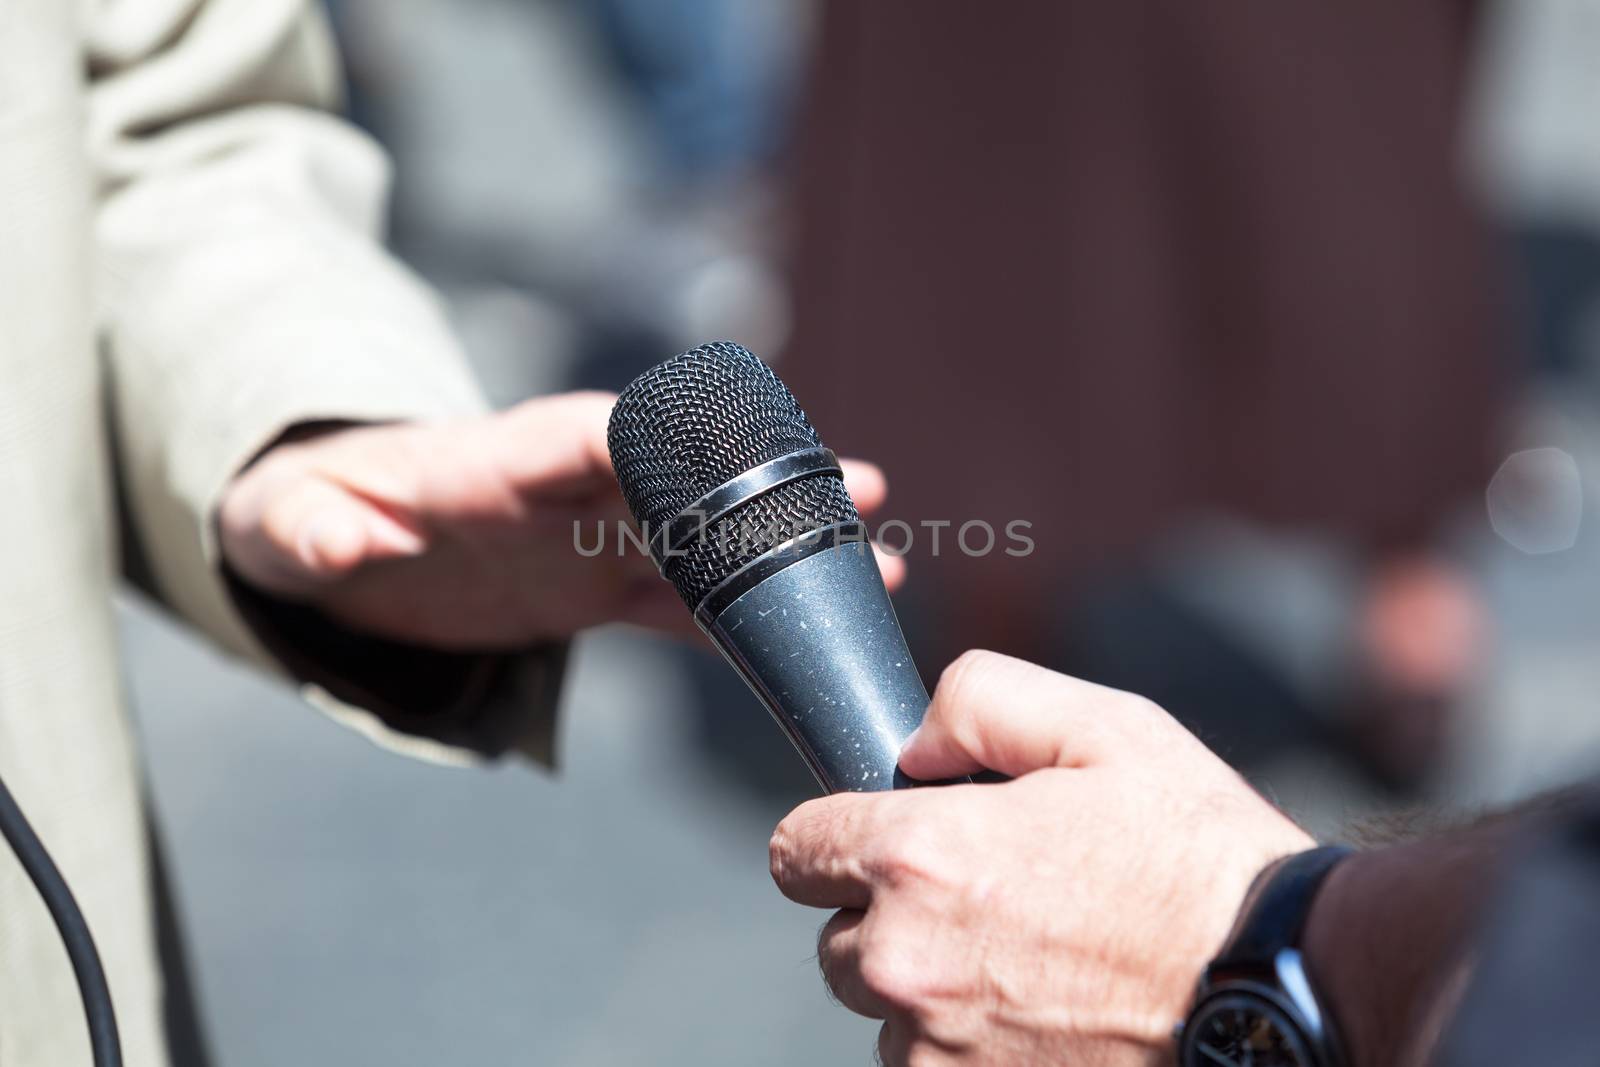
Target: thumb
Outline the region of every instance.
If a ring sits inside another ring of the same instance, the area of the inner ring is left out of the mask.
[[[991,652],[973,651],[961,655],[942,675],[923,723],[908,741],[900,756],[900,768],[913,779],[933,781],[992,770],[1014,777],[1049,767],[1083,766],[1106,761],[1125,739],[1121,737],[1133,708],[1147,704],[1140,698],[1063,675],[1023,661]]]

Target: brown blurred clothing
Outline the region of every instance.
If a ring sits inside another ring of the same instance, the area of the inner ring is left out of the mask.
[[[1335,532],[1368,544],[1420,539],[1482,484],[1491,441],[1492,392],[1502,340],[1484,230],[1463,188],[1461,131],[1471,12],[1465,3],[1323,5],[837,0],[826,4],[798,157],[797,341],[784,370],[832,446],[883,463],[895,487],[889,513],[906,520],[1031,520],[1038,551],[1030,558],[911,555],[950,648],[984,643],[1035,656],[1055,598],[1075,579],[1137,552],[1184,517],[1213,512]]]

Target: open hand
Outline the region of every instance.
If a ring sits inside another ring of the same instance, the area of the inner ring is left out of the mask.
[[[598,393],[576,393],[532,400],[500,414],[450,423],[357,426],[274,447],[234,480],[219,509],[222,554],[238,575],[268,594],[314,604],[345,625],[384,636],[447,649],[508,649],[565,636],[599,623],[622,621],[682,630],[690,618],[670,586],[632,544],[619,556],[617,531],[629,518],[612,473],[605,429],[614,397]],[[881,505],[887,488],[876,467],[846,461],[845,481],[864,514]],[[590,557],[578,552],[573,524],[581,524],[583,544],[592,549],[598,522],[607,529],[606,551]],[[896,584],[904,570],[900,559],[880,557],[886,580]]]

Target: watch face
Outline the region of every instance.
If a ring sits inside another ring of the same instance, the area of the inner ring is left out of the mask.
[[[1286,1013],[1265,997],[1245,992],[1226,992],[1207,999],[1186,1025],[1182,1041],[1181,1067],[1318,1067],[1298,1027]]]

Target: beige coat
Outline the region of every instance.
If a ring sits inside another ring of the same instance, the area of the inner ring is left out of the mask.
[[[120,573],[115,498],[120,488],[158,596],[177,614],[228,649],[272,667],[219,580],[211,520],[220,489],[241,464],[288,425],[312,418],[384,419],[472,412],[482,404],[429,295],[376,244],[387,174],[381,152],[338,120],[315,111],[336,97],[337,65],[315,4],[293,0],[0,0],[0,769],[78,894],[108,969],[130,1066],[155,1067],[165,1062],[137,757],[126,714],[109,598]],[[0,1065],[58,1067],[89,1062],[78,996],[55,930],[13,857],[0,848]],[[550,704],[502,688],[496,702],[437,728],[434,735],[468,750],[545,749]],[[549,695],[549,672],[529,656],[521,691]],[[382,733],[372,716],[310,692],[348,721]]]

